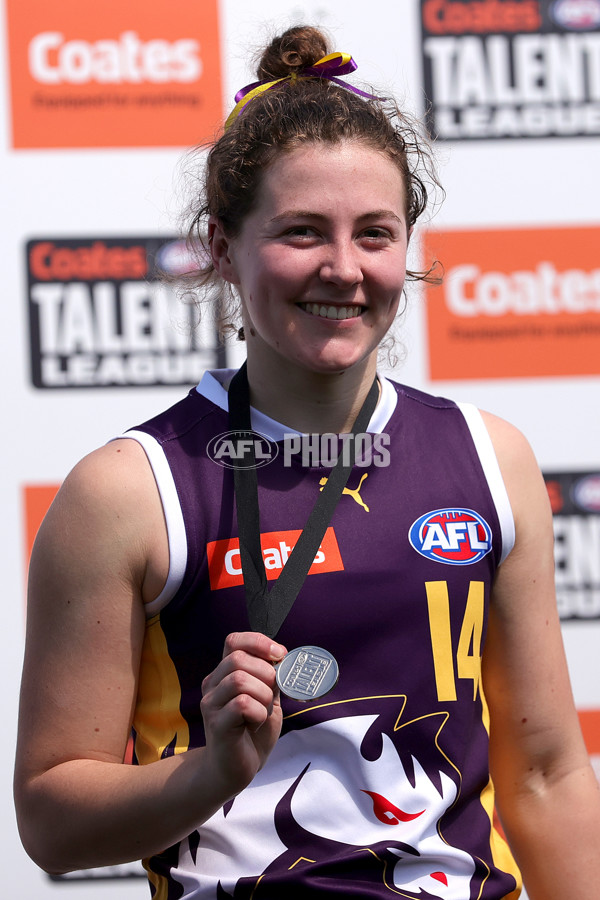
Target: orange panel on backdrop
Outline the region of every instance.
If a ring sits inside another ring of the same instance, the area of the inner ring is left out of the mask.
[[[23,487],[23,501],[25,526],[26,558],[28,563],[36,535],[43,519],[59,488],[59,485],[28,485]]]
[[[15,148],[190,146],[212,137],[223,118],[218,0],[157,0],[153,3],[136,0],[105,0],[100,4],[87,4],[77,0],[7,0],[8,39],[10,66],[13,144]]]
[[[600,239],[600,227],[432,231],[425,236],[426,259],[438,258],[446,269],[443,285],[426,287],[430,376],[432,380],[490,378],[576,376],[600,374],[600,271],[597,255]]]
[[[579,718],[583,734],[587,749],[590,755],[595,755],[600,756],[600,710],[592,709],[590,710],[579,710]]]

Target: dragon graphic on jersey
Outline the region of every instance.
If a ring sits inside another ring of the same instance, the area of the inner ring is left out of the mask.
[[[440,748],[438,740],[448,713],[434,713],[419,720],[420,731],[427,727],[440,760],[438,770],[428,773],[409,752],[411,721],[401,722],[407,697],[395,695],[391,697],[363,698],[339,704],[339,718],[332,718],[331,704],[293,714],[307,719],[282,735],[266,765],[249,787],[180,846],[179,859],[170,875],[186,887],[186,870],[200,872],[205,889],[197,896],[222,900],[273,900],[305,896],[326,898],[341,892],[346,897],[348,884],[361,890],[360,896],[371,897],[394,895],[421,900],[453,900],[470,897],[473,877],[480,885],[490,873],[487,866],[451,844],[442,836],[441,821],[457,797],[461,781],[460,774]]]

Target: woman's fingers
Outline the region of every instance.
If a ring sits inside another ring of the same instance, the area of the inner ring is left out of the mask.
[[[257,632],[235,632],[228,635],[225,642],[223,656],[225,657],[238,650],[244,651],[254,656],[273,662],[279,661],[287,652],[284,646],[262,634]]]
[[[286,654],[285,647],[260,634],[246,632],[230,634],[225,643],[223,658],[214,670],[203,680],[201,708],[205,726],[207,751],[217,777],[223,778],[232,794],[245,787],[265,762],[279,735],[281,727],[281,711],[274,664]]]
[[[285,647],[260,634],[246,632],[230,634],[226,640],[223,658],[215,670],[204,679],[202,708],[203,714],[211,719],[220,710],[226,712],[220,719],[219,728],[237,727],[242,723],[251,729],[259,728],[272,711],[275,698],[278,694],[273,663],[285,656]]]

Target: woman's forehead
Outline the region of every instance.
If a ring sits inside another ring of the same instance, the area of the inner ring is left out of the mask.
[[[307,143],[279,153],[264,172],[257,196],[257,207],[262,207],[263,211],[285,208],[309,211],[310,203],[326,208],[328,202],[345,203],[350,207],[360,207],[365,205],[374,209],[404,209],[405,192],[402,175],[395,163],[384,153],[357,141],[344,141],[335,144],[319,142]]]

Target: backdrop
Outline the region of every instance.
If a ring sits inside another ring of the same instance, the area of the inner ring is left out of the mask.
[[[406,354],[393,376],[422,389],[472,402],[514,422],[529,437],[546,477],[555,516],[559,604],[575,695],[591,756],[600,761],[600,686],[598,656],[600,629],[600,187],[600,0],[383,0],[369,6],[355,0],[300,3],[293,0],[153,0],[107,0],[95,5],[73,0],[3,0],[0,141],[3,277],[1,372],[3,382],[2,533],[4,585],[3,712],[0,825],[5,860],[4,893],[22,898],[148,897],[138,864],[78,874],[54,883],[27,858],[18,841],[10,792],[24,631],[26,566],[30,545],[40,520],[61,480],[83,454],[180,398],[208,366],[239,363],[241,346],[217,347],[210,322],[191,334],[194,313],[154,279],[157,265],[176,275],[190,262],[177,238],[188,148],[212,137],[239,88],[255,78],[248,61],[270,33],[302,21],[327,26],[338,49],[350,52],[360,65],[353,81],[394,93],[412,112],[425,116],[434,136],[447,200],[413,240],[413,264],[419,266],[424,248],[442,258],[447,274],[443,288],[408,288],[408,309],[397,330]]]

